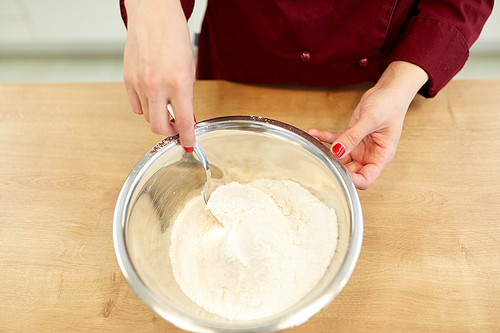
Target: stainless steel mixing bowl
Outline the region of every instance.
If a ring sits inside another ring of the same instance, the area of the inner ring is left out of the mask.
[[[169,255],[170,231],[177,215],[187,201],[202,191],[205,180],[205,173],[199,161],[191,154],[184,153],[177,137],[165,138],[143,156],[130,173],[121,190],[116,205],[113,224],[114,247],[120,268],[132,288],[142,301],[160,316],[182,329],[194,332],[272,332],[298,326],[332,302],[345,285],[353,271],[361,249],[363,230],[363,222],[361,206],[355,187],[342,164],[332,156],[327,148],[308,134],[292,126],[273,120],[258,117],[222,117],[201,122],[196,125],[196,136],[212,167],[212,176],[228,183],[234,180],[244,184],[256,178],[289,179],[302,185],[328,206],[336,209],[339,226],[339,239],[336,253],[323,277],[308,295],[285,311],[273,316],[252,321],[229,320],[207,312],[189,299],[181,290],[173,276]]]

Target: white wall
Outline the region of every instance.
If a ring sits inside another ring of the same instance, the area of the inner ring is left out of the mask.
[[[117,52],[123,48],[126,32],[121,21],[118,0],[0,0],[0,52],[76,52]]]
[[[0,53],[15,53],[19,52],[32,53],[54,53],[61,52],[72,53],[99,52],[118,53],[122,52],[126,34],[120,15],[118,0],[0,0]],[[473,52],[500,52],[500,11],[495,7],[494,11],[486,25],[482,35],[473,48]],[[196,0],[195,10],[192,17],[188,23],[193,36],[199,30],[206,5],[206,0]]]
[[[470,52],[500,52],[500,9],[498,5],[499,4],[495,4],[491,15],[485,25],[481,34],[479,38],[473,46]]]

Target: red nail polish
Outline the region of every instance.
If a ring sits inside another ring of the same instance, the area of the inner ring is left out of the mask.
[[[338,158],[340,158],[344,155],[345,151],[345,147],[342,144],[338,143],[332,147],[332,151],[334,155]]]
[[[197,123],[197,121],[195,115],[193,115],[194,119],[194,122]]]
[[[195,150],[194,149],[193,147],[183,147],[183,149],[184,149],[186,153],[191,153]]]

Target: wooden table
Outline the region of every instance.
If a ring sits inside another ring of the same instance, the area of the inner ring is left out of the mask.
[[[95,84],[1,84],[0,92],[0,332],[177,332],[181,331],[154,314],[133,293],[117,265],[111,235],[114,205],[123,182],[134,165],[161,137],[151,133],[146,122],[131,112],[123,83]],[[291,332],[334,332],[414,331],[435,332],[486,331],[499,332],[500,325],[500,80],[480,80],[476,81],[453,81],[434,99],[416,98],[409,109],[396,157],[371,188],[360,193],[365,223],[363,248],[356,269],[344,290],[325,310]],[[250,86],[217,81],[195,82],[195,112],[198,120],[224,115],[253,115],[274,118],[306,130],[312,127],[335,131],[343,130],[366,85],[327,90],[298,88]]]

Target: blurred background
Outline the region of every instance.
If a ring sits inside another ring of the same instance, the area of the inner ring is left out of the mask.
[[[123,63],[122,57],[126,31],[120,16],[119,0],[0,0],[0,82],[95,82],[122,81]],[[500,11],[495,7],[480,37],[471,50],[471,55],[466,65],[455,78],[464,79],[489,78],[500,78]],[[206,0],[196,0],[194,12],[188,23],[193,42],[200,29],[202,19],[206,6]],[[193,45],[194,53],[197,48]]]

